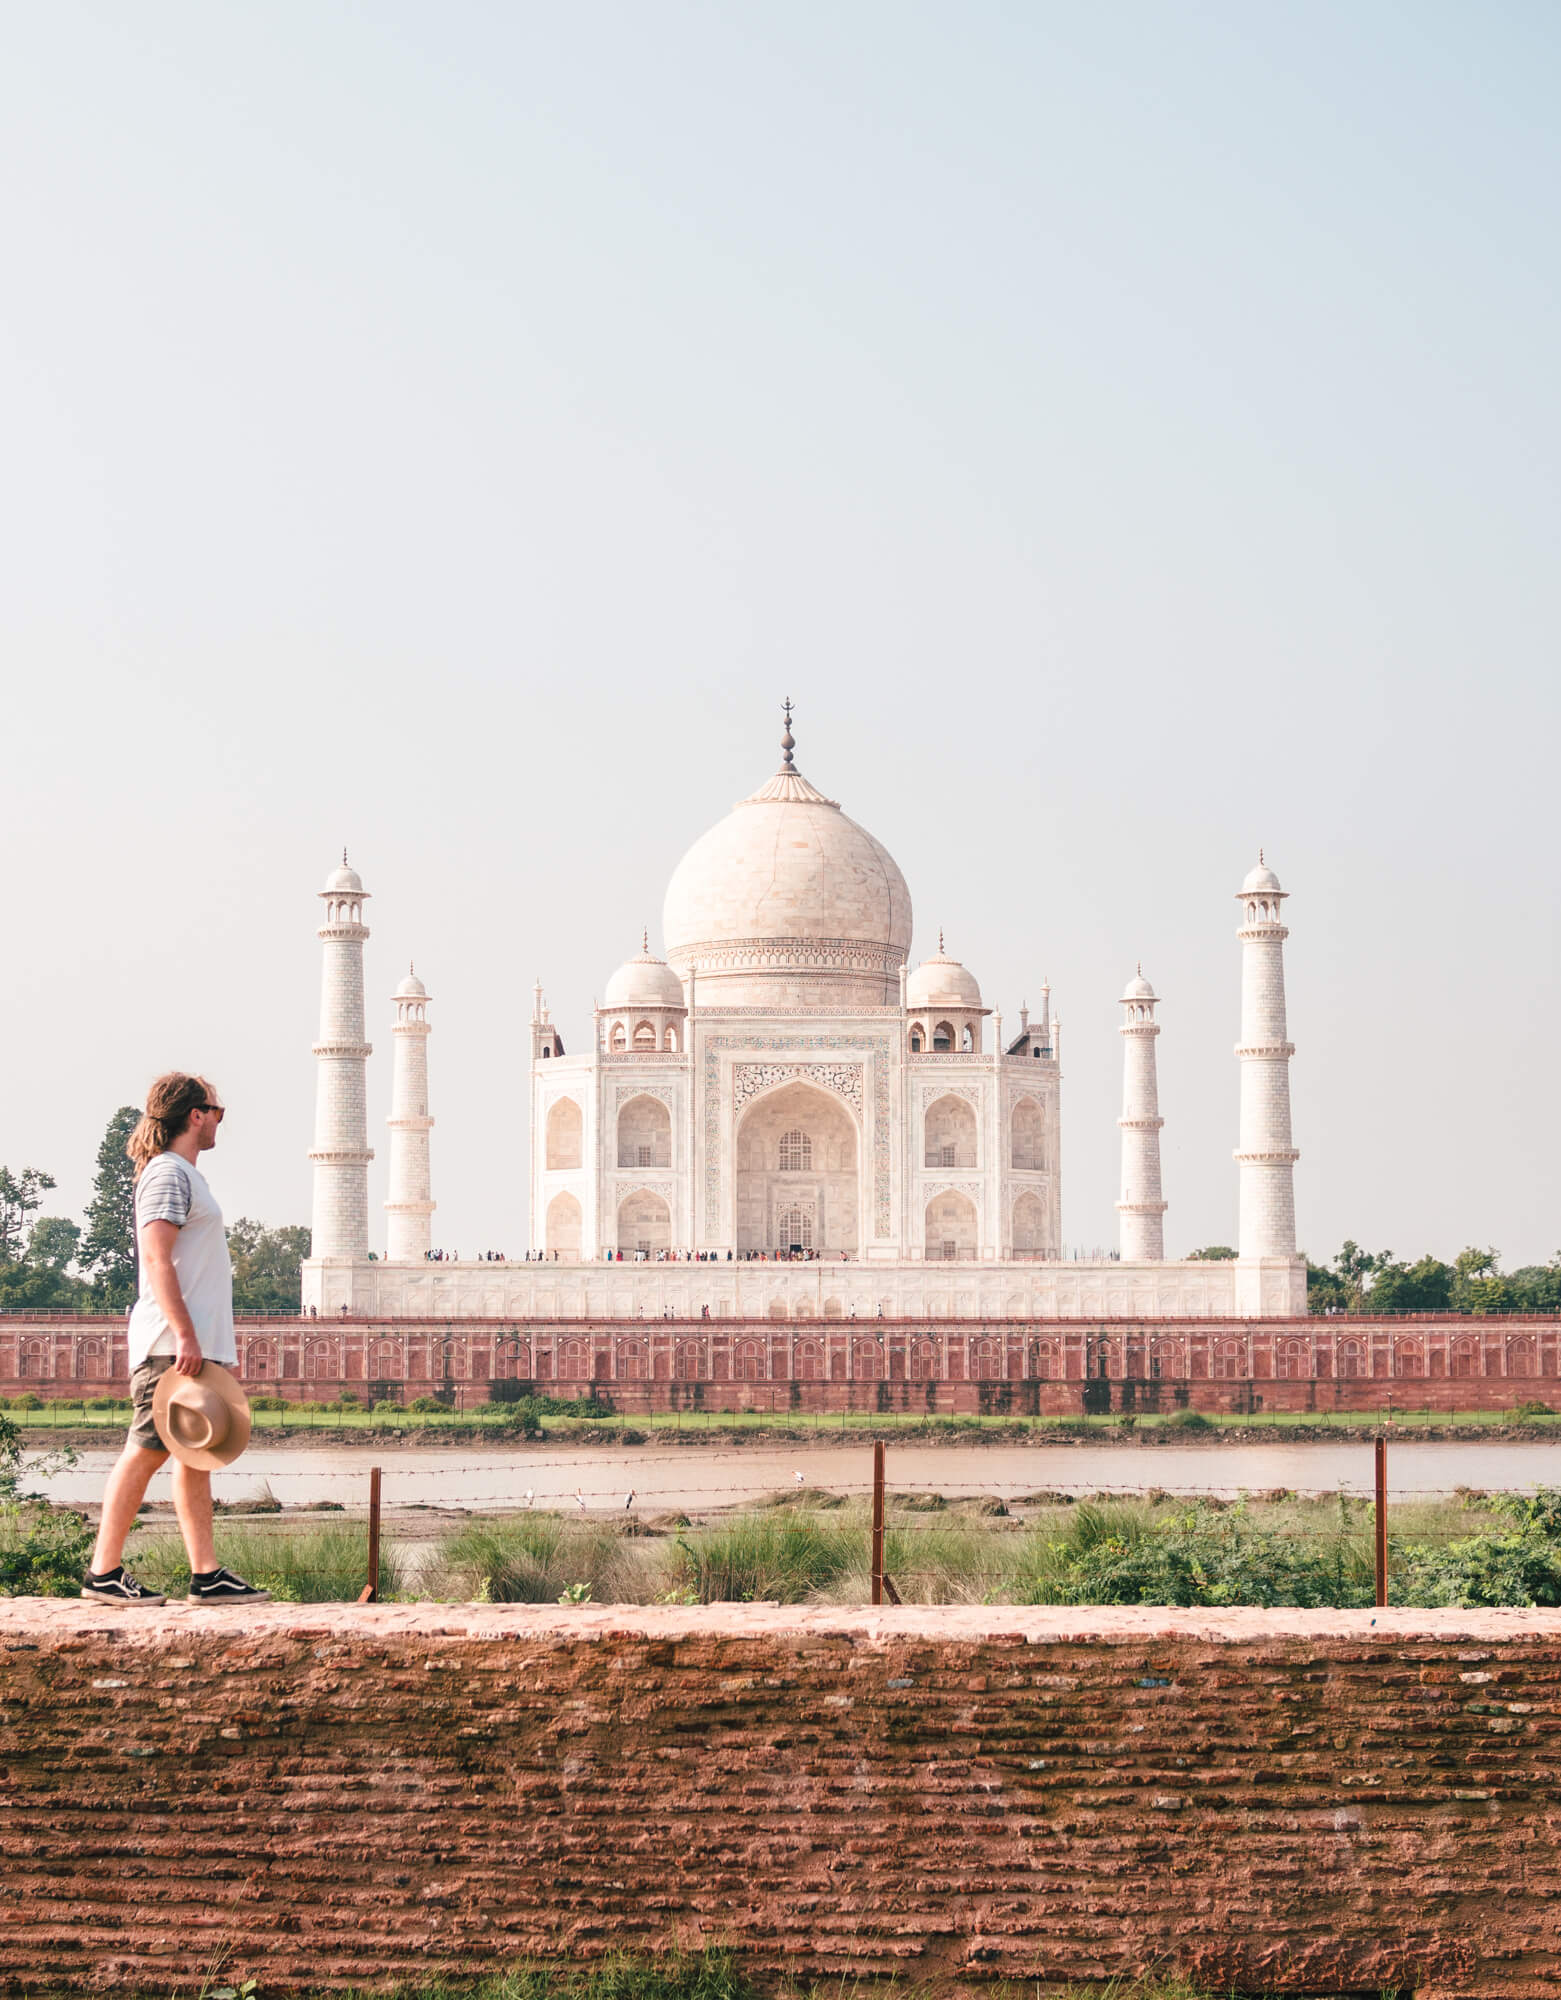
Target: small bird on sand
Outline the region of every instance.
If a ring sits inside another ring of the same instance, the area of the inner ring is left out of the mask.
[[[804,1475],[800,1470],[794,1473],[795,1484],[798,1488],[802,1487],[805,1483]]]
[[[626,1495],[623,1505],[626,1511],[632,1509],[636,1495],[635,1490],[631,1488]]]

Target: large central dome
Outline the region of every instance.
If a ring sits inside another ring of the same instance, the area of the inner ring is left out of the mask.
[[[789,723],[779,772],[691,846],[674,873],[665,897],[663,927],[667,960],[684,978],[696,974],[695,1005],[772,1007],[894,1005],[911,938],[912,910],[905,880],[889,851],[793,768]]]

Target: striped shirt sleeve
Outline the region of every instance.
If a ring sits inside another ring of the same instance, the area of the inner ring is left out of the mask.
[[[154,1220],[166,1220],[181,1228],[188,1219],[192,1198],[190,1181],[170,1153],[156,1156],[144,1169],[136,1185],[136,1212],[138,1227]]]

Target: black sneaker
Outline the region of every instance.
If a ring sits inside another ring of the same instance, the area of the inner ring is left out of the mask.
[[[81,1590],[82,1599],[126,1604],[161,1605],[166,1602],[165,1596],[145,1588],[128,1570],[121,1567],[115,1571],[99,1576],[89,1570]]]
[[[256,1603],[270,1600],[270,1591],[255,1587],[225,1568],[220,1568],[211,1574],[192,1578],[187,1602],[202,1604],[243,1603]]]

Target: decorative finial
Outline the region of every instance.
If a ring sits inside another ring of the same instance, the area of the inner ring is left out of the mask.
[[[1136,969],[1138,977],[1142,978],[1142,969],[1141,960],[1138,960]]]
[[[415,962],[409,959],[409,975],[415,976]]]
[[[648,955],[648,926],[642,926],[642,955]]]
[[[788,770],[793,767],[793,752],[795,745],[791,729],[792,705],[788,697],[783,701],[784,731],[782,739],[783,765]]]
[[[342,852],[342,864],[344,867],[348,866],[348,852],[345,843]]]
[[[1260,844],[1259,859],[1260,865],[1266,865],[1265,861],[1264,848]]]
[[[945,955],[944,934],[943,928],[940,926],[938,937],[938,949],[940,957]]]

